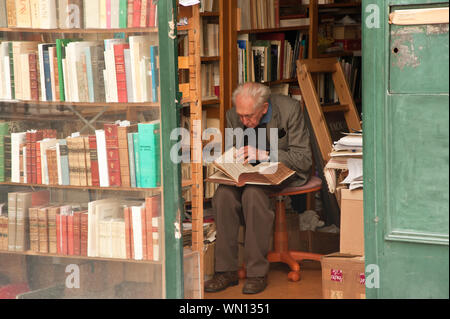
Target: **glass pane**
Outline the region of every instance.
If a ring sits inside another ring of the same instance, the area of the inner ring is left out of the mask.
[[[17,14],[15,20],[10,17],[0,32],[0,289],[0,298],[164,298],[165,268],[160,128],[159,45],[156,1],[142,1],[140,8],[125,0],[101,1],[70,0],[66,1],[48,1],[47,15],[39,16],[35,8],[29,8],[29,19]]]

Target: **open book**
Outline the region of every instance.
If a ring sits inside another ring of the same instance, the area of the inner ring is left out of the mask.
[[[231,148],[220,157],[213,162],[212,164],[218,171],[209,176],[205,181],[216,183],[239,186],[244,186],[245,184],[266,185],[277,185],[296,173],[280,162],[264,162],[254,166],[248,163],[237,163],[234,154],[236,154],[236,148]]]

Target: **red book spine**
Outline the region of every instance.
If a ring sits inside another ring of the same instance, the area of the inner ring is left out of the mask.
[[[36,53],[29,53],[28,58],[29,56],[29,66],[30,84],[31,96],[31,100],[35,101],[39,101],[39,94],[38,79],[37,64]]]
[[[140,27],[141,6],[141,0],[134,0],[133,3],[133,18],[132,27]]]
[[[74,228],[73,230],[74,224],[74,220],[73,215],[69,215],[68,217],[67,215],[67,254],[70,255],[74,255]]]
[[[142,207],[141,212],[141,217],[142,237],[142,246],[143,256],[143,260],[148,260],[147,247],[147,223],[148,221],[146,219],[146,211],[145,207]],[[151,220],[150,223],[151,225]]]
[[[81,213],[80,220],[80,252],[81,256],[87,256],[88,238],[88,214],[86,213]]]
[[[36,143],[36,183],[38,184],[42,184],[42,180],[41,165],[40,147],[40,143]]]
[[[56,225],[57,243],[57,254],[60,255],[62,254],[62,219],[60,213],[56,214]]]
[[[131,214],[130,209],[129,207],[125,207],[124,210],[125,229],[125,233],[126,253],[126,257],[127,259],[131,259],[131,242],[132,238],[130,237],[131,231]]]
[[[155,27],[156,25],[156,5],[156,1],[154,0],[149,0],[149,11],[147,25],[149,27]]]
[[[275,27],[278,28],[279,26],[280,17],[279,14],[279,0],[274,0],[274,4],[275,12],[274,11],[275,17]]]
[[[152,222],[154,201],[154,197],[149,197],[145,199],[146,214],[146,218],[147,224],[146,223],[147,242],[147,254],[148,260],[153,260],[153,233]]]
[[[114,124],[104,124],[105,137],[106,143],[107,159],[109,178],[109,182],[110,186],[121,186],[120,163],[119,158],[118,135],[118,125]]]
[[[73,218],[73,243],[74,249],[73,247],[74,255],[80,256],[81,252],[81,236],[80,238],[81,231],[80,233],[81,225],[81,212],[75,212]]]
[[[68,226],[67,228],[68,220],[67,215],[61,215],[61,227],[62,249],[62,255],[68,255]]]
[[[42,131],[38,130],[35,134],[32,135],[32,155],[33,179],[32,183],[38,183],[37,180],[37,159],[38,155],[40,158],[40,152],[36,149],[37,141],[39,141],[43,139],[43,135]]]
[[[90,157],[91,167],[92,185],[95,186],[100,186],[99,175],[98,157],[97,150],[96,136],[94,135],[89,135],[89,145]]]
[[[129,49],[129,44],[115,44],[114,47],[114,51],[116,71],[116,78],[118,94],[118,102],[127,103],[128,101],[127,97],[126,78],[125,66],[124,57],[124,49]]]
[[[31,147],[32,141],[32,134],[34,134],[30,132],[26,132],[26,175],[27,179],[26,182],[28,183],[32,183],[32,145]]]

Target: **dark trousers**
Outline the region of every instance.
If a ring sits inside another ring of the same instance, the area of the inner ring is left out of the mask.
[[[247,277],[257,277],[264,276],[268,273],[269,267],[269,263],[266,256],[269,251],[269,246],[273,233],[273,225],[275,213],[271,204],[270,193],[279,190],[279,188],[270,186],[247,185],[243,187],[239,187],[223,185],[219,185],[212,200],[212,205],[216,215],[216,228],[215,267],[216,272],[231,271],[236,271],[242,266],[238,264],[238,238],[239,228],[241,224],[245,225],[245,257]]]

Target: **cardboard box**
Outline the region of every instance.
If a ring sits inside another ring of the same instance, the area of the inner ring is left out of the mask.
[[[321,258],[322,276],[322,294],[324,299],[365,299],[365,270],[364,257],[338,253],[333,253],[335,254],[326,255]]]
[[[340,234],[340,251],[341,253],[364,256],[364,225],[363,202],[363,191],[360,189],[357,190],[341,189],[341,211]]]

